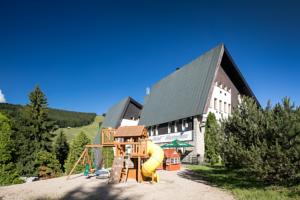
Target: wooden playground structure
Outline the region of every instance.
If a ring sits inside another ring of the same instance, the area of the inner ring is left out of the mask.
[[[146,128],[143,126],[124,126],[116,129],[108,128],[102,129],[101,134],[101,139],[100,144],[92,144],[86,145],[84,150],[70,172],[68,178],[73,172],[78,164],[82,161],[82,164],[86,164],[89,165],[89,172],[91,173],[95,172],[96,169],[92,167],[92,160],[89,151],[90,148],[94,148],[113,147],[114,151],[114,158],[112,166],[110,175],[109,182],[113,183],[126,182],[128,178],[133,179],[140,183],[148,177],[153,181],[156,182],[158,181],[158,177],[155,172],[156,166],[159,165],[163,158],[163,152],[161,157],[160,147],[158,147],[149,140]],[[141,165],[148,160],[148,163],[143,166]],[[155,156],[156,154],[156,158],[148,159],[151,157]]]

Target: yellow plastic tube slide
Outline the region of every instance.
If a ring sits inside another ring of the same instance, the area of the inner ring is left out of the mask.
[[[147,141],[147,154],[148,154],[150,158],[142,165],[142,175],[146,177],[152,177],[152,180],[156,182],[160,181],[159,180],[159,178],[156,172],[156,168],[157,168],[162,164],[164,157],[164,152],[161,147],[157,145],[150,141]]]

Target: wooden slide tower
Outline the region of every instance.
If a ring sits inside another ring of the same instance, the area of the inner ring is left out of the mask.
[[[141,166],[144,161],[148,159],[147,150],[147,144],[148,136],[146,128],[143,126],[124,126],[116,129],[108,128],[102,129],[101,134],[101,140],[100,144],[94,144],[86,145],[85,149],[82,153],[80,157],[74,165],[68,176],[69,177],[73,172],[76,167],[81,161],[89,164],[90,168],[89,169],[91,173],[95,171],[92,167],[92,161],[88,149],[92,148],[113,147],[114,151],[114,158],[110,177],[108,182],[113,183],[126,182],[128,178],[131,179],[135,179],[138,183],[143,181],[141,170]]]

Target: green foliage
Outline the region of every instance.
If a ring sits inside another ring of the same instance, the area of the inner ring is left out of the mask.
[[[40,86],[36,86],[33,92],[32,91],[29,95],[30,104],[26,105],[24,109],[23,116],[26,121],[27,126],[31,128],[31,135],[34,142],[35,147],[36,151],[37,152],[41,150],[45,150],[49,152],[51,151],[52,145],[53,131],[55,130],[53,121],[51,121],[48,117],[47,103],[47,99],[46,97],[39,87]]]
[[[65,164],[65,168],[67,173],[69,173],[71,170],[76,161],[77,161],[84,150],[86,145],[91,143],[90,139],[88,138],[84,132],[80,132],[72,141],[70,147],[70,149],[67,161]],[[75,168],[74,173],[82,173],[84,169],[84,166],[82,165],[77,165],[76,170]]]
[[[61,166],[61,168],[64,172],[64,165],[65,161],[67,158],[69,151],[69,143],[68,145],[67,139],[63,131],[60,131],[56,138],[53,147],[54,145],[54,152],[57,158],[58,159]]]
[[[223,123],[225,138],[222,146],[223,158],[225,165],[230,168],[242,169],[254,176],[258,179],[268,183],[292,183],[299,179],[300,169],[300,115],[299,108],[296,108],[291,104],[289,99],[285,98],[282,104],[277,104],[273,109],[270,105],[265,109],[260,109],[255,103],[253,99],[247,98],[243,98],[242,103],[234,111],[231,117]]]
[[[219,163],[220,159],[220,142],[221,144],[220,135],[220,128],[215,116],[213,113],[209,113],[207,119],[205,127],[205,161],[213,165],[214,164]]]
[[[21,182],[15,166],[12,159],[13,150],[13,142],[11,139],[11,125],[9,119],[0,113],[0,185],[4,185],[14,183],[19,183]]]
[[[29,104],[25,106],[18,118],[14,122],[14,126],[13,137],[15,141],[17,150],[16,156],[17,158],[17,166],[20,171],[22,175],[30,176],[34,176],[38,175],[38,170],[35,166],[35,162],[38,152],[43,151],[51,152],[52,146],[52,139],[54,135],[53,132],[55,129],[54,123],[48,118],[47,105],[47,100],[44,94],[38,86],[29,94]]]
[[[82,126],[87,125],[93,122],[94,118],[96,117],[96,113],[89,113],[79,112],[69,111],[58,109],[48,108],[48,116],[51,121],[55,121],[55,124],[62,128],[73,127],[78,127]],[[25,106],[6,103],[0,103],[0,111],[14,118],[18,117],[22,111],[24,107]]]
[[[38,176],[43,179],[56,177],[60,175],[62,171],[61,171],[60,167],[61,167],[59,162],[56,158],[55,154],[45,151],[41,151],[37,153],[37,156],[35,162],[35,168],[39,169],[38,170]]]
[[[60,126],[58,127],[66,127],[64,128],[71,127],[79,127],[87,125],[93,122],[96,116],[96,113],[89,113],[79,112],[69,111],[57,109],[49,109],[49,118],[52,120],[56,121],[56,124]]]
[[[111,147],[103,147],[102,152],[104,168],[108,168],[112,167],[113,159],[114,159],[114,155],[113,148]]]

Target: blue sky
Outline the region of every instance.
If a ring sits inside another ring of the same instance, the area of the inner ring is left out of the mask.
[[[268,98],[274,103],[279,101],[285,96],[289,96],[296,104],[300,105],[299,77],[300,71],[300,14],[299,10],[300,4],[295,1],[201,1],[129,1],[101,1],[0,1],[0,89],[9,103],[26,104],[28,94],[38,83],[47,96],[50,107],[81,111],[103,113],[113,104],[129,95],[142,102],[145,94],[145,88],[150,86],[179,67],[187,63],[221,42],[224,42],[230,53],[262,105],[266,105]]]

